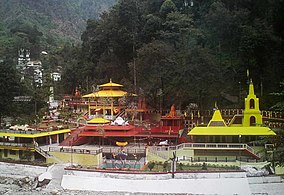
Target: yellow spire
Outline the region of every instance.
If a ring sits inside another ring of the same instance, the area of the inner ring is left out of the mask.
[[[254,86],[251,78],[249,88],[249,95],[254,96],[255,95],[254,92]]]
[[[226,126],[226,125],[221,115],[221,114],[220,110],[216,109],[218,110],[215,110],[211,120],[210,121],[207,126],[209,127],[210,126]]]
[[[249,93],[245,99],[245,104],[244,115],[242,123],[243,126],[253,126],[262,125],[262,117],[261,112],[259,108],[259,100],[256,96],[254,92],[254,86],[252,80],[250,80],[249,89]]]

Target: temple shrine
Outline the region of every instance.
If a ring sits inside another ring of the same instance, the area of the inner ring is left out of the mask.
[[[254,92],[254,86],[251,80],[249,87],[249,93],[245,99],[245,102],[243,114],[235,115],[228,125],[225,122],[222,117],[219,109],[216,107],[212,118],[206,126],[198,126],[189,131],[188,135],[192,137],[192,142],[203,143],[221,144],[219,148],[212,147],[210,151],[221,151],[225,149],[229,149],[223,144],[240,144],[240,148],[246,151],[254,157],[258,159],[258,156],[252,152],[253,151],[246,148],[250,148],[246,143],[252,143],[258,140],[260,136],[273,136],[277,135],[268,127],[265,127],[263,124],[261,112],[259,108],[259,100],[256,96]],[[238,151],[232,147],[230,150],[231,152]]]

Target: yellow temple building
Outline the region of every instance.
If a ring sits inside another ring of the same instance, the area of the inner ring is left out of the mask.
[[[222,117],[219,109],[215,110],[212,118],[206,127],[196,127],[191,130],[188,135],[192,136],[197,140],[209,141],[210,140],[216,142],[235,142],[244,141],[237,138],[245,136],[248,137],[244,140],[250,141],[256,136],[270,136],[277,135],[269,128],[263,126],[262,117],[261,113],[259,109],[259,100],[254,93],[254,87],[252,81],[249,86],[249,93],[245,101],[245,107],[242,115],[235,115],[231,121],[227,126]],[[198,138],[198,136],[207,136],[202,138]],[[212,136],[215,136],[215,140],[212,139]],[[219,136],[219,139],[216,137]]]
[[[125,98],[126,96],[130,97],[134,97],[137,95],[133,94],[130,94],[122,89],[123,85],[115,83],[110,79],[110,82],[105,84],[99,85],[99,90],[95,92],[82,96],[83,99],[87,102],[88,102],[88,111],[89,115],[94,115],[98,116],[99,115],[103,116],[108,119],[113,119],[113,116],[118,114],[121,111],[125,109]]]
[[[269,128],[264,126],[263,124],[261,112],[259,108],[259,100],[256,96],[254,92],[254,86],[251,80],[249,87],[249,93],[245,100],[245,106],[243,112],[243,114],[235,115],[228,125],[226,124],[222,117],[219,109],[217,107],[215,111],[212,118],[206,126],[198,126],[189,131],[188,134],[192,139],[192,142],[199,143],[212,143],[216,144],[220,143],[233,144],[240,144],[240,147],[248,148],[247,143],[252,142],[258,140],[260,136],[272,136],[277,135]],[[220,145],[219,149],[226,146]],[[237,147],[237,145],[235,146],[232,145],[232,147]],[[214,148],[217,150],[219,148]]]
[[[55,143],[59,144],[61,142],[67,137],[71,130],[70,129],[52,130],[51,131],[47,130],[42,131],[36,130],[25,131],[21,130],[12,130],[6,129],[8,130],[0,130],[0,159],[26,160],[33,161],[41,161],[45,162],[48,157],[49,157],[47,153],[42,150],[39,146],[46,145],[50,145]]]

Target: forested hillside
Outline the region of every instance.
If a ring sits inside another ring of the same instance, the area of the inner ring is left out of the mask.
[[[216,102],[223,107],[239,107],[243,105],[243,99],[247,90],[249,77],[253,79],[257,96],[261,98],[263,108],[269,108],[276,100],[269,93],[279,91],[279,82],[283,80],[284,46],[283,42],[284,34],[284,2],[280,0],[271,1],[265,0],[254,1],[250,0],[236,0],[232,1],[222,0],[154,0],[121,0],[108,13],[104,13],[100,19],[89,20],[86,29],[82,35],[82,47],[77,53],[73,50],[68,54],[74,58],[67,65],[65,71],[65,89],[70,92],[74,91],[76,86],[80,86],[81,90],[86,93],[91,91],[91,85],[101,84],[111,78],[116,82],[122,83],[131,91],[147,97],[151,106],[158,107],[161,100],[164,108],[174,103],[181,109],[190,103],[196,103],[202,108],[212,108]]]
[[[114,4],[116,0],[38,0],[0,0],[0,55],[6,55],[8,54],[16,56],[17,52],[14,51],[20,47],[32,49],[31,50],[32,57],[37,58],[40,50],[51,50],[67,42],[72,43],[76,43],[80,42],[80,36],[86,26],[86,21],[89,19],[98,19],[101,12],[108,10],[108,8]]]
[[[32,58],[42,60],[46,72],[55,70],[58,66],[62,67],[62,85],[56,86],[56,96],[73,93],[78,86],[82,94],[88,93],[95,89],[97,85],[108,82],[111,77],[114,82],[123,84],[128,91],[136,93],[141,97],[145,96],[150,106],[157,108],[161,105],[164,109],[169,108],[172,103],[176,104],[177,108],[184,109],[191,103],[197,103],[200,109],[211,109],[217,101],[220,108],[233,107],[239,108],[243,106],[243,99],[247,92],[249,78],[253,79],[256,95],[260,97],[262,109],[268,109],[281,100],[270,94],[274,92],[281,92],[280,83],[283,79],[284,71],[284,2],[280,0],[271,1],[267,0],[236,0],[232,1],[222,0],[102,0],[0,0],[0,60],[5,60],[3,66],[7,64],[15,66],[18,48],[31,49]],[[47,56],[38,55],[44,50],[48,52]]]

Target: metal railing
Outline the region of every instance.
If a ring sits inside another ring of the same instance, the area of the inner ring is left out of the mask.
[[[239,115],[243,114],[243,109],[220,109],[220,111],[223,117],[233,117],[235,115]],[[282,119],[284,118],[283,113],[276,111],[261,111],[262,116],[264,117],[271,118],[275,118]],[[195,117],[203,116],[208,117],[212,116],[214,112],[214,110],[191,110],[192,115]]]
[[[168,155],[165,155],[159,152],[164,151],[171,151],[183,149],[183,150],[192,149],[217,149],[236,150],[247,150],[256,156],[259,157],[255,152],[254,149],[246,144],[242,144],[224,143],[185,143],[175,146],[166,146],[168,147],[162,146],[153,146],[149,147],[149,151],[163,158]]]
[[[12,147],[25,148],[34,149],[34,144],[24,143],[18,143],[4,142],[0,142],[0,146],[7,146]]]
[[[131,154],[142,154],[146,153],[146,152],[145,148],[130,148],[124,147],[124,149],[123,149],[126,153]],[[103,153],[118,153],[121,149],[117,147],[103,147],[102,150]]]
[[[19,130],[21,129],[17,130],[5,129],[1,129],[0,132],[14,134],[38,134],[46,132],[51,132],[57,130],[63,130],[59,128],[56,129],[46,129],[42,130],[44,129],[32,130]]]
[[[51,155],[47,152],[42,149],[38,146],[35,146],[35,150],[44,157],[47,158],[49,158]]]
[[[94,149],[81,149],[69,147],[49,147],[49,152],[59,152],[68,153],[85,154],[92,154],[96,155],[102,153],[102,148]]]

